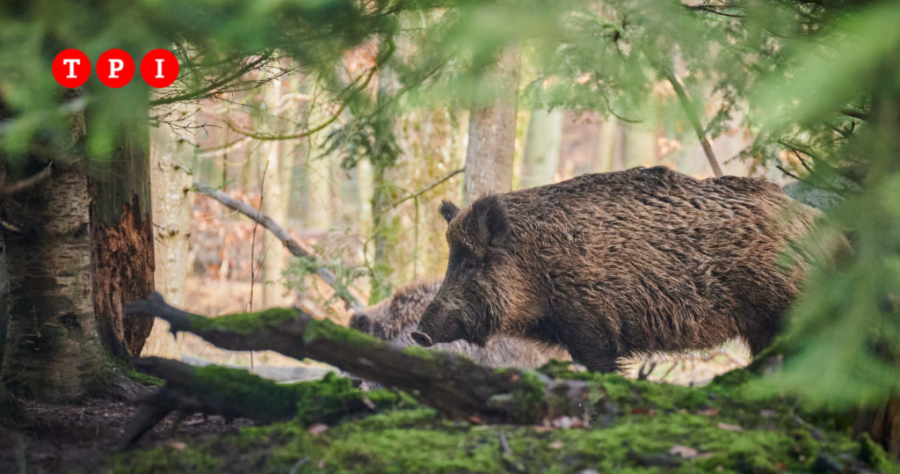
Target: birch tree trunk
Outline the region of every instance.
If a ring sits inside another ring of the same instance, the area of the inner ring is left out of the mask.
[[[512,166],[514,151],[516,116],[516,103],[521,56],[521,49],[516,46],[505,51],[499,56],[496,69],[493,74],[495,80],[503,85],[497,90],[503,91],[492,106],[471,110],[469,126],[469,137],[466,160],[464,201],[467,205],[481,197],[490,194],[510,192],[512,184]]]
[[[92,253],[89,181],[83,166],[55,165],[53,176],[33,189],[17,197],[17,201],[29,210],[16,218],[23,223],[23,232],[8,232],[5,236],[9,277],[7,341],[3,357],[2,376],[11,392],[19,396],[54,402],[73,401],[89,395],[99,388],[103,354],[94,307],[94,288],[92,282]]]
[[[559,109],[550,110],[542,109],[533,109],[529,122],[522,166],[521,181],[521,188],[528,188],[552,183],[558,167],[562,136],[564,111]]]
[[[181,139],[170,126],[164,124],[158,127],[151,127],[151,143],[150,147],[151,175],[152,214],[156,236],[154,243],[155,263],[154,279],[156,291],[164,295],[167,299],[184,304],[189,248],[190,218],[193,205],[193,196],[191,192],[192,174],[196,167],[196,151],[194,147]],[[142,356],[156,356],[180,360],[182,335],[174,336],[169,332],[169,324],[160,319],[155,319],[153,327],[141,353]],[[192,105],[177,105],[174,112],[181,117],[178,124],[182,126],[190,126],[199,107]]]

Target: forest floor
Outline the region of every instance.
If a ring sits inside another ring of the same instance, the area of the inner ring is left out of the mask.
[[[806,409],[800,402],[775,394],[761,394],[743,381],[752,377],[739,370],[700,388],[627,379],[620,376],[568,371],[563,363],[541,369],[548,376],[583,379],[592,386],[591,415],[585,419],[564,417],[540,426],[487,425],[449,419],[405,396],[375,412],[353,413],[324,422],[295,420],[260,427],[241,419],[227,426],[221,418],[192,416],[174,430],[171,416],[140,441],[136,450],[116,453],[116,445],[136,409],[124,403],[96,401],[84,406],[66,408],[25,405],[25,413],[33,421],[26,426],[0,428],[0,472],[55,473],[268,473],[291,474],[314,473],[565,473],[592,474],[602,472],[655,473],[762,473],[801,472],[834,473],[900,473],[900,466],[885,459],[883,451],[866,437],[851,439],[849,425],[841,415]],[[351,397],[374,398],[373,393],[351,388],[347,380],[331,378],[316,384],[332,384],[327,392],[344,402]]]
[[[22,402],[22,420],[13,424],[0,424],[0,473],[30,474],[35,473],[100,473],[103,465],[108,462],[108,457],[116,451],[126,428],[135,417],[138,408],[132,403],[111,400],[96,399],[77,405],[54,405]],[[212,416],[205,418],[198,414],[186,418],[175,428],[175,415],[171,415],[160,423],[141,440],[138,447],[148,447],[165,444],[176,449],[189,441],[198,441],[217,435],[234,432],[253,423],[248,420],[238,419],[227,424],[222,417]]]

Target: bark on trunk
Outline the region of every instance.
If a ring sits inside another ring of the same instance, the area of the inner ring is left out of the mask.
[[[146,122],[136,120],[132,128],[119,137],[119,148],[107,162],[94,162],[91,183],[93,200],[91,204],[91,225],[93,248],[93,273],[94,305],[99,333],[104,344],[115,356],[122,358],[141,353],[144,343],[151,331],[153,319],[123,321],[122,306],[125,302],[145,298],[154,290],[154,256],[151,211],[150,170],[148,154],[149,131]],[[147,117],[148,109],[143,109],[142,117]]]
[[[469,136],[466,161],[464,202],[468,205],[484,195],[509,192],[512,185],[512,166],[514,151],[516,116],[516,102],[521,55],[521,50],[515,46],[500,55],[495,73],[497,81],[505,85],[500,89],[503,93],[492,106],[470,111]]]
[[[0,232],[0,370],[3,366],[3,361],[4,349],[7,339],[7,328],[9,315],[7,302],[9,285],[9,280],[7,260],[6,243],[2,232]],[[0,402],[1,404],[5,394],[4,385],[0,378]]]
[[[98,388],[100,371],[103,364],[103,354],[95,320],[91,268],[90,196],[88,192],[88,177],[82,168],[57,165],[52,178],[17,199],[24,211],[15,220],[23,223],[23,233],[8,232],[5,236],[9,274],[9,311],[5,352],[3,358],[2,377],[14,394],[51,402],[72,401],[88,395]]]
[[[559,164],[560,149],[562,138],[564,111],[560,110],[533,109],[529,121],[521,177],[521,188],[528,188],[552,183]]]
[[[150,151],[151,171],[152,216],[156,233],[154,246],[155,260],[154,280],[156,291],[164,295],[166,299],[180,305],[184,305],[189,247],[190,219],[194,195],[190,192],[192,175],[196,162],[196,151],[193,146],[181,140],[169,125],[163,125],[151,128],[151,147]],[[141,353],[142,356],[156,356],[174,359],[181,359],[181,337],[175,337],[169,332],[168,322],[156,320]],[[183,117],[193,117],[197,110],[197,106],[175,106],[176,112]],[[181,122],[189,126],[191,118]]]

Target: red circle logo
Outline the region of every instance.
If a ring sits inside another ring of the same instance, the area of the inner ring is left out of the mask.
[[[86,82],[90,75],[91,69],[90,61],[86,55],[77,49],[66,49],[58,54],[53,61],[52,66],[52,73],[56,81],[62,86],[68,88],[76,88],[81,86]]]
[[[180,68],[179,64],[175,55],[170,51],[163,49],[155,49],[146,54],[142,60],[140,66],[140,72],[142,77],[149,86],[156,88],[165,88],[172,84],[177,78]]]
[[[128,53],[120,49],[112,49],[103,53],[97,61],[96,69],[98,77],[103,84],[112,88],[119,88],[128,84],[134,76],[135,70],[134,62]]]

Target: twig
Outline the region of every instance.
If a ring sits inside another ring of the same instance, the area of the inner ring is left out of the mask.
[[[46,168],[32,176],[21,181],[19,181],[11,185],[0,188],[0,196],[5,197],[9,197],[33,187],[37,185],[51,175],[51,165],[48,165]]]
[[[664,77],[670,82],[678,97],[681,105],[691,124],[695,131],[716,178],[724,176],[715,156],[710,143],[700,122],[699,116],[690,101],[682,85],[672,73],[668,72],[663,72]]]
[[[856,110],[845,108],[840,110],[840,114],[841,113],[850,117],[865,121],[868,121],[870,117],[869,114],[863,111]]]
[[[317,260],[315,253],[295,240],[277,223],[264,213],[221,192],[199,182],[195,182],[194,186],[197,191],[218,201],[227,207],[239,212],[252,219],[270,231],[282,242],[292,255]],[[349,288],[343,291],[335,274],[330,270],[320,266],[316,271],[320,278],[336,290],[336,294],[351,308],[357,311],[364,308],[359,299],[351,293]]]
[[[259,218],[264,201],[264,185],[269,163],[267,158],[264,168],[262,177],[260,181],[260,198],[259,209],[257,213],[251,235],[251,256],[250,267],[251,271],[250,292],[248,307],[251,313],[253,310],[253,299],[255,279],[256,274],[254,270],[255,267],[254,256],[256,233],[259,223]],[[254,373],[254,360],[253,353],[251,350],[250,355],[251,373]]]
[[[229,122],[227,124],[230,129],[241,134],[246,137],[264,141],[287,140],[305,138],[314,134],[324,129],[336,121],[350,103],[350,99],[342,102],[338,110],[332,116],[321,124],[313,128],[297,134],[285,135],[260,134],[238,129]],[[378,70],[372,67],[362,84],[356,86],[356,91],[361,90],[368,86],[374,74]],[[357,82],[362,76],[351,83],[351,86]]]
[[[401,204],[411,199],[417,198],[438,186],[444,183],[453,177],[465,171],[465,167],[454,171],[443,177],[437,181],[426,187],[418,191],[403,198],[392,204],[390,208],[392,209],[397,207]]]

